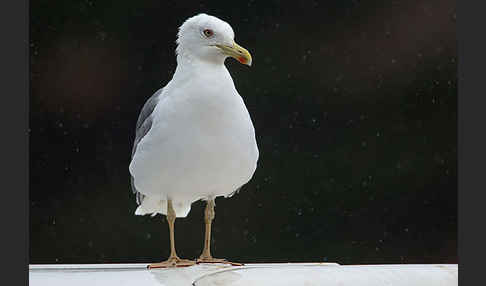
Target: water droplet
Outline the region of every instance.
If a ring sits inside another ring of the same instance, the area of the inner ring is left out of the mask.
[[[103,31],[99,31],[98,34],[98,38],[102,41],[104,41],[107,37],[107,33]]]

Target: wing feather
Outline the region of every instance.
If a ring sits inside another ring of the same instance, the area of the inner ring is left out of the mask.
[[[156,92],[147,100],[142,109],[139,115],[136,125],[136,131],[135,138],[132,150],[131,159],[133,159],[137,149],[138,144],[147,133],[148,133],[152,126],[152,121],[153,119],[152,114],[159,100],[160,95],[162,94],[163,88]],[[140,205],[144,198],[144,195],[138,192],[134,184],[134,179],[131,175],[131,184],[132,190],[136,195],[136,202]]]

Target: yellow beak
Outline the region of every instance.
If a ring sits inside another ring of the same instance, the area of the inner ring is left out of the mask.
[[[249,52],[244,48],[238,45],[237,43],[233,42],[232,46],[220,45],[216,45],[216,47],[220,48],[224,54],[234,58],[240,62],[240,63],[245,64],[249,66],[251,66],[252,62],[252,58]]]

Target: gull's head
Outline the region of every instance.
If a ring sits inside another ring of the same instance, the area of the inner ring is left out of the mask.
[[[177,41],[177,54],[187,56],[190,58],[208,62],[221,63],[228,57],[233,57],[241,63],[251,66],[252,60],[250,53],[244,48],[238,45],[234,40],[234,32],[230,25],[226,22],[216,17],[205,14],[199,14],[186,20],[179,29]]]

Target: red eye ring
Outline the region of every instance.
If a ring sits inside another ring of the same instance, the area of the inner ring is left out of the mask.
[[[206,37],[210,37],[215,33],[210,29],[205,29],[203,32]]]

